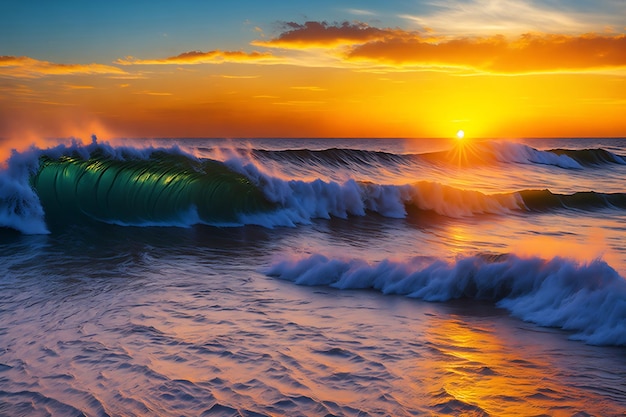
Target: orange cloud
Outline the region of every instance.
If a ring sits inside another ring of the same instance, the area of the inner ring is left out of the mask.
[[[324,22],[306,22],[305,24],[287,23],[287,30],[275,38],[268,41],[255,41],[254,45],[299,49],[344,46],[340,58],[345,65],[359,63],[365,65],[397,67],[462,68],[480,72],[508,74],[518,74],[540,72],[601,70],[626,67],[626,34],[599,34],[565,35],[528,33],[512,39],[499,35],[480,37],[442,37],[397,29],[379,29],[363,23],[344,23],[331,25]],[[336,57],[337,50],[332,55]]]
[[[208,52],[194,51],[185,52],[178,55],[162,59],[140,59],[132,57],[128,57],[116,60],[116,63],[122,65],[166,65],[170,64],[179,65],[206,64],[212,64],[230,62],[234,63],[253,62],[277,62],[280,60],[269,53],[234,51],[213,50]]]
[[[497,36],[478,38],[465,38],[445,40],[436,43],[426,42],[418,38],[407,39],[392,38],[353,46],[347,55],[348,59],[365,60],[397,65],[469,67],[479,71],[508,74],[561,71],[576,71],[626,67],[626,35],[607,35],[587,34],[576,36],[540,34],[525,34],[514,40],[508,40],[502,36]]]
[[[295,48],[308,47],[332,47],[344,44],[354,44],[380,40],[390,36],[398,36],[405,32],[398,31],[390,29],[380,29],[361,22],[356,22],[352,23],[348,22],[338,23],[331,25],[325,22],[320,22],[311,21],[300,24],[293,22],[286,22],[283,24],[286,30],[276,38],[265,41],[260,40],[252,42],[253,45],[268,47]]]
[[[93,63],[91,64],[62,64],[39,60],[24,56],[19,57],[13,56],[0,56],[0,76],[5,76],[19,78],[38,78],[50,75],[100,74],[116,74],[120,75],[127,73],[121,69],[113,66]]]

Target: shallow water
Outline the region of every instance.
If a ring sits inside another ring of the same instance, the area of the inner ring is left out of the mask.
[[[626,319],[623,274],[626,257],[622,245],[625,215],[621,208],[555,209],[539,212],[515,210],[455,217],[408,207],[407,215],[397,218],[369,210],[365,215],[315,216],[291,226],[247,225],[228,227],[199,224],[187,227],[123,226],[86,219],[46,221],[50,234],[30,235],[5,228],[0,234],[0,416],[63,415],[408,415],[623,415],[626,405],[626,349],[609,342],[610,328],[618,332]],[[541,175],[557,184],[570,184],[553,192],[581,191],[580,170],[517,163],[510,169],[512,176],[499,179],[504,189],[531,189]],[[341,176],[384,184],[402,184],[399,174],[371,172],[363,179],[363,162],[326,170],[325,182]],[[611,172],[601,189],[619,190],[620,165],[586,169],[590,178],[603,177],[599,171]],[[505,276],[520,293],[487,297],[487,285]],[[441,166],[393,168],[414,180],[421,170],[433,176]],[[569,317],[569,331],[547,325],[537,315]],[[266,163],[280,179],[299,169],[292,163]],[[576,311],[593,316],[593,326],[580,324]],[[388,153],[408,144],[379,141]],[[496,178],[503,167],[499,164],[480,168]],[[470,265],[476,268],[469,283],[462,273]],[[610,346],[587,344],[603,336]],[[479,167],[459,168],[474,178]],[[320,150],[354,144],[338,141]],[[282,149],[302,144],[296,141],[279,144]],[[438,261],[446,264],[423,278]],[[299,168],[308,177],[317,167]],[[295,271],[307,261],[310,266],[298,275]],[[445,297],[443,302],[423,301],[432,297]],[[602,255],[605,260],[593,265],[592,258]],[[414,293],[428,287],[425,297]],[[528,176],[528,185],[515,185]],[[200,142],[208,150],[212,142]],[[489,188],[477,182],[475,189]]]

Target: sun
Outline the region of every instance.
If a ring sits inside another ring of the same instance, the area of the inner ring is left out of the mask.
[[[462,140],[465,136],[465,132],[463,130],[459,130],[456,132],[456,136],[457,140]]]

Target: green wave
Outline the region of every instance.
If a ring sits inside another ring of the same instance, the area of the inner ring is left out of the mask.
[[[186,156],[163,152],[155,152],[147,159],[118,160],[98,155],[91,155],[87,160],[75,155],[56,158],[41,157],[39,170],[31,179],[31,184],[37,193],[49,220],[82,214],[97,220],[130,224],[155,223],[237,223],[239,215],[272,210],[273,206],[264,196],[262,192],[244,176],[227,168],[223,163],[211,160],[195,160]]]

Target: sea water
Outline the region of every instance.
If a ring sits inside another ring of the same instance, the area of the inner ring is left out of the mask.
[[[626,408],[626,189],[626,139],[557,139],[465,141],[380,139],[131,140],[102,143],[94,138],[91,142],[59,141],[59,145],[12,154],[0,173],[0,416],[120,416],[167,415],[245,416],[580,415],[621,416]]]

